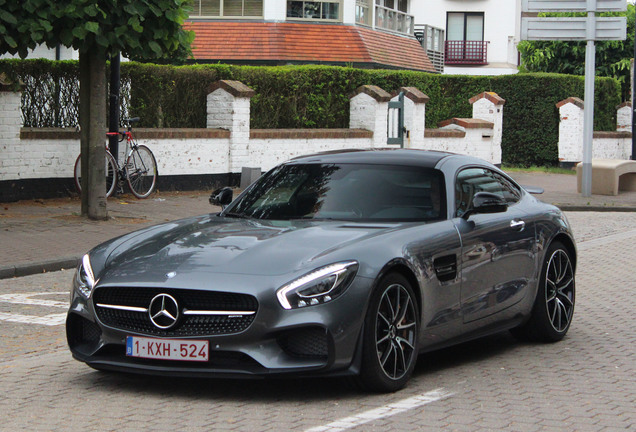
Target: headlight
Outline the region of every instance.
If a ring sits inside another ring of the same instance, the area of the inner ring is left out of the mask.
[[[76,284],[78,292],[88,299],[95,285],[95,279],[93,271],[90,262],[89,255],[87,254],[83,256],[82,261],[79,266],[76,273]]]
[[[334,264],[320,268],[293,281],[278,289],[277,294],[278,299],[282,307],[286,309],[292,309],[321,304],[331,301],[343,293],[354,278],[358,268],[358,263],[355,261],[350,261]]]

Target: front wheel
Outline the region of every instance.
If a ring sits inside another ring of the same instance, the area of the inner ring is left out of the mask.
[[[117,164],[111,153],[107,151],[105,154],[106,155],[105,162],[106,188],[106,197],[110,197],[114,191],[117,183],[118,175]],[[74,175],[75,185],[78,192],[81,196],[81,153],[77,158],[74,169]]]
[[[560,242],[555,242],[550,245],[545,256],[537,294],[529,320],[523,325],[512,330],[513,335],[523,340],[546,342],[555,342],[561,340],[566,334],[570,326],[573,316],[575,300],[575,279],[574,268],[570,254],[567,248]]]
[[[404,387],[412,374],[418,355],[419,318],[418,307],[412,287],[406,278],[399,274],[395,273],[386,276],[382,279],[372,294],[364,325],[362,366],[359,379],[362,387],[372,391],[391,392],[396,391]]]
[[[153,191],[156,185],[157,173],[157,164],[154,156],[148,147],[140,145],[133,150],[126,164],[128,184],[133,195],[140,199],[148,197]]]

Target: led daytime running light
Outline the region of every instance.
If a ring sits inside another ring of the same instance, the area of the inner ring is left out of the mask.
[[[88,284],[89,284],[88,288],[91,289],[94,287],[95,283],[95,279],[93,271],[90,262],[89,255],[87,254],[83,256],[82,261],[82,266],[84,270]]]
[[[299,278],[278,290],[277,295],[280,304],[286,309],[293,309],[287,297],[287,294],[309,283],[327,276],[336,275],[336,280],[331,289],[336,286],[341,274],[349,267],[353,265],[357,265],[357,261],[349,261],[326,266]],[[319,294],[320,295],[326,295],[329,291]],[[318,295],[305,297],[317,297]]]

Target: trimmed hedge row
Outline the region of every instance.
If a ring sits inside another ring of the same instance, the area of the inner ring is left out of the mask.
[[[303,66],[263,67],[220,65],[165,66],[130,62],[122,64],[122,79],[131,83],[129,113],[141,117],[140,127],[206,127],[206,97],[209,84],[220,79],[232,79],[241,81],[255,90],[256,94],[252,99],[251,128],[348,128],[349,114],[349,96],[358,86],[366,84],[377,85],[390,92],[404,86],[416,87],[428,95],[431,101],[427,104],[426,127],[433,128],[440,121],[453,117],[470,117],[472,112],[468,99],[483,91],[494,91],[505,99],[502,151],[504,163],[518,165],[555,165],[559,162],[557,149],[559,116],[556,103],[570,96],[584,98],[584,77],[553,74],[525,74],[498,76],[461,76],[439,75],[408,71],[369,70],[326,66]],[[620,85],[615,79],[597,77],[595,101],[595,130],[615,130],[616,120],[615,108],[620,102]],[[32,63],[41,68],[45,62],[52,69],[60,67],[55,62],[37,61],[0,61],[0,70],[15,75],[17,70],[26,73]]]

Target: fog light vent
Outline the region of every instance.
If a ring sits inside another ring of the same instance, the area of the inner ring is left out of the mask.
[[[326,359],[328,356],[328,343],[326,330],[319,327],[308,327],[306,328],[296,329],[285,332],[278,337],[278,342],[282,349],[290,356],[299,358]]]

